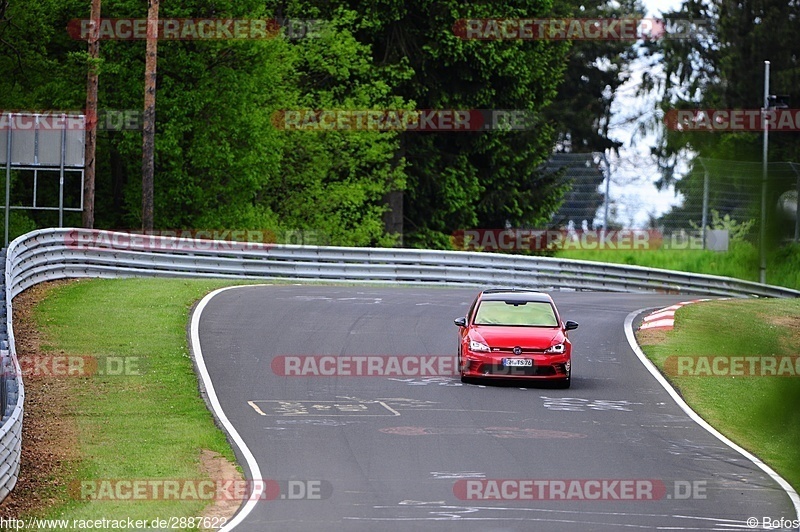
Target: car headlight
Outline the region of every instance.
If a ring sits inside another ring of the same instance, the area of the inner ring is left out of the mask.
[[[470,339],[469,347],[469,351],[488,352],[491,350],[487,344]]]
[[[545,350],[545,353],[556,354],[563,354],[565,351],[565,343],[560,343],[552,346]]]

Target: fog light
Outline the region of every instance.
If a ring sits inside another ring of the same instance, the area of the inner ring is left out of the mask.
[[[564,365],[566,373],[567,372],[569,372],[571,367],[571,363],[570,362],[566,362]]]

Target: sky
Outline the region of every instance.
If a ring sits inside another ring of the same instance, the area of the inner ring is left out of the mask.
[[[657,16],[664,12],[677,9],[682,2],[678,0],[643,0],[648,16]]]
[[[609,132],[610,137],[623,143],[619,157],[608,156],[612,174],[609,193],[613,205],[617,211],[617,221],[628,227],[645,227],[651,215],[658,216],[670,210],[670,206],[680,204],[682,198],[676,197],[673,189],[659,191],[653,183],[658,180],[660,176],[656,165],[649,155],[650,148],[656,141],[655,134],[643,137],[635,133],[635,125],[631,125],[631,120],[646,113],[652,113],[654,98],[640,98],[635,96],[636,90],[641,83],[641,77],[646,68],[643,62],[635,61],[631,66],[630,80],[619,88],[612,109],[612,116]],[[679,8],[681,0],[643,0],[648,17],[658,17],[662,12]]]

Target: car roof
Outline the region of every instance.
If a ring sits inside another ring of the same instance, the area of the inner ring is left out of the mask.
[[[481,292],[480,300],[495,301],[518,301],[541,302],[552,302],[551,297],[546,293],[529,290],[492,289]]]

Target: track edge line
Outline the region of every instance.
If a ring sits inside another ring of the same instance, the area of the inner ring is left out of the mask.
[[[190,351],[203,386],[205,391],[207,405],[232,442],[236,445],[247,463],[252,480],[261,480],[261,473],[257,461],[248,447],[228,418],[221,406],[206,366],[203,356],[199,338],[199,324],[202,313],[208,303],[217,295],[225,291],[233,289],[261,285],[237,285],[217,289],[204,296],[192,311],[190,322]],[[262,482],[253,482],[253,491],[244,506],[239,509],[232,519],[221,528],[218,532],[227,532],[232,530],[247,517],[263,494],[264,487]]]
[[[796,518],[800,519],[800,497],[793,487],[782,477],[764,462],[754,455],[729,439],[714,428],[692,409],[664,377],[652,361],[648,359],[636,340],[633,330],[633,322],[636,316],[650,309],[646,308],[634,311],[626,316],[624,324],[624,331],[629,344],[639,360],[657,381],[663,387],[676,403],[692,420],[727,446],[739,453],[758,467],[775,481],[788,495],[794,507]]]

